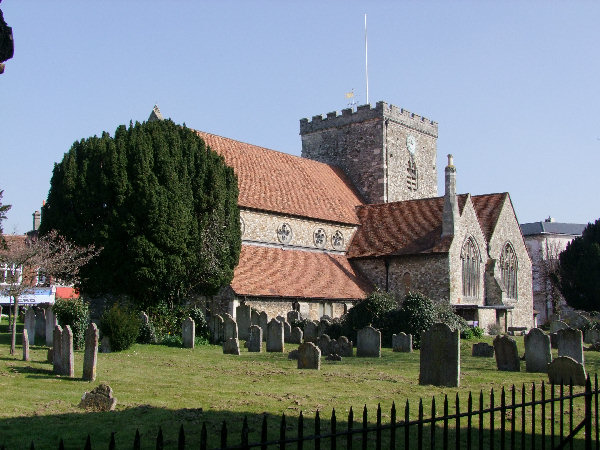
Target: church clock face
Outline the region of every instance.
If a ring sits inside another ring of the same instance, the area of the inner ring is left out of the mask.
[[[414,155],[416,150],[416,138],[412,135],[408,135],[406,141],[407,148],[412,155]]]

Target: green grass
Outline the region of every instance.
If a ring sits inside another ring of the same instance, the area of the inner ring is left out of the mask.
[[[286,354],[249,353],[243,348],[241,356],[223,355],[220,346],[201,346],[192,350],[154,345],[136,345],[124,352],[98,355],[97,380],[92,383],[81,381],[83,352],[75,352],[75,379],[53,375],[51,364],[46,363],[47,347],[31,346],[31,362],[21,361],[22,349],[18,347],[15,357],[9,355],[9,335],[5,326],[0,326],[0,443],[11,449],[28,448],[32,440],[37,448],[57,448],[59,439],[64,438],[66,448],[82,448],[88,433],[92,436],[93,448],[106,448],[111,432],[115,430],[117,448],[131,448],[136,429],[140,430],[143,448],[152,448],[160,424],[168,447],[175,446],[179,426],[183,424],[189,449],[198,445],[202,423],[206,423],[211,444],[216,447],[222,422],[226,421],[231,434],[229,444],[237,444],[243,418],[247,416],[251,431],[250,442],[259,439],[262,416],[267,414],[273,439],[279,435],[279,420],[284,413],[288,422],[288,436],[295,436],[297,419],[301,410],[305,418],[305,435],[313,434],[315,411],[320,411],[322,429],[328,428],[331,411],[335,407],[339,430],[344,429],[350,407],[354,409],[355,428],[360,427],[364,404],[369,409],[369,420],[374,423],[377,405],[381,403],[383,423],[388,423],[392,401],[398,408],[398,420],[403,419],[406,400],[411,404],[411,419],[415,419],[420,397],[424,402],[425,418],[429,415],[432,395],[436,397],[438,416],[442,410],[444,394],[448,396],[452,413],[456,394],[460,394],[462,411],[466,410],[468,392],[473,391],[476,408],[480,389],[484,391],[487,403],[492,387],[496,393],[496,404],[500,403],[500,390],[516,384],[518,400],[524,382],[529,400],[531,385],[548,379],[545,375],[524,373],[524,362],[520,373],[498,372],[493,358],[474,358],[470,356],[473,341],[461,341],[461,385],[459,389],[418,385],[419,353],[394,353],[389,349],[383,349],[381,359],[348,358],[336,363],[322,360],[321,371],[296,370],[296,362],[287,359],[287,351],[298,347],[286,344]],[[83,393],[92,389],[100,383],[110,384],[118,401],[116,411],[104,413],[85,412],[77,407]],[[586,370],[594,375],[600,364],[600,355],[586,351]],[[524,338],[516,337],[522,354]],[[579,416],[582,409],[578,405],[576,412]]]

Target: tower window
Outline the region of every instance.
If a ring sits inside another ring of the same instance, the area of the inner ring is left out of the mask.
[[[518,263],[515,251],[509,241],[504,247],[500,258],[501,278],[507,297],[513,299],[517,299],[518,295],[517,284],[517,275]]]
[[[478,247],[475,241],[471,236],[465,242],[461,251],[463,295],[466,297],[479,298],[480,274],[480,257]]]
[[[412,191],[416,191],[418,188],[418,178],[417,167],[413,157],[411,156],[408,161],[407,172],[407,184],[408,190]]]

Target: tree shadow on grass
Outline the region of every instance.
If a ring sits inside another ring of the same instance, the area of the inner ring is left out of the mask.
[[[10,368],[11,371],[16,373],[25,374],[27,378],[56,378],[57,376],[52,369],[34,367],[30,366],[23,366],[21,367],[15,366]],[[81,381],[75,378],[64,377],[65,380],[70,380]]]

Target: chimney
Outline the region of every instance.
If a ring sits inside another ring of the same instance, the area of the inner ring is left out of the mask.
[[[453,163],[453,157],[450,153],[448,156],[448,164],[445,170],[445,189],[443,215],[442,236],[451,236],[455,234],[455,225],[459,216],[458,209],[458,205],[456,193],[456,169]]]
[[[33,231],[38,231],[41,221],[41,215],[40,211],[36,210],[33,214]]]

